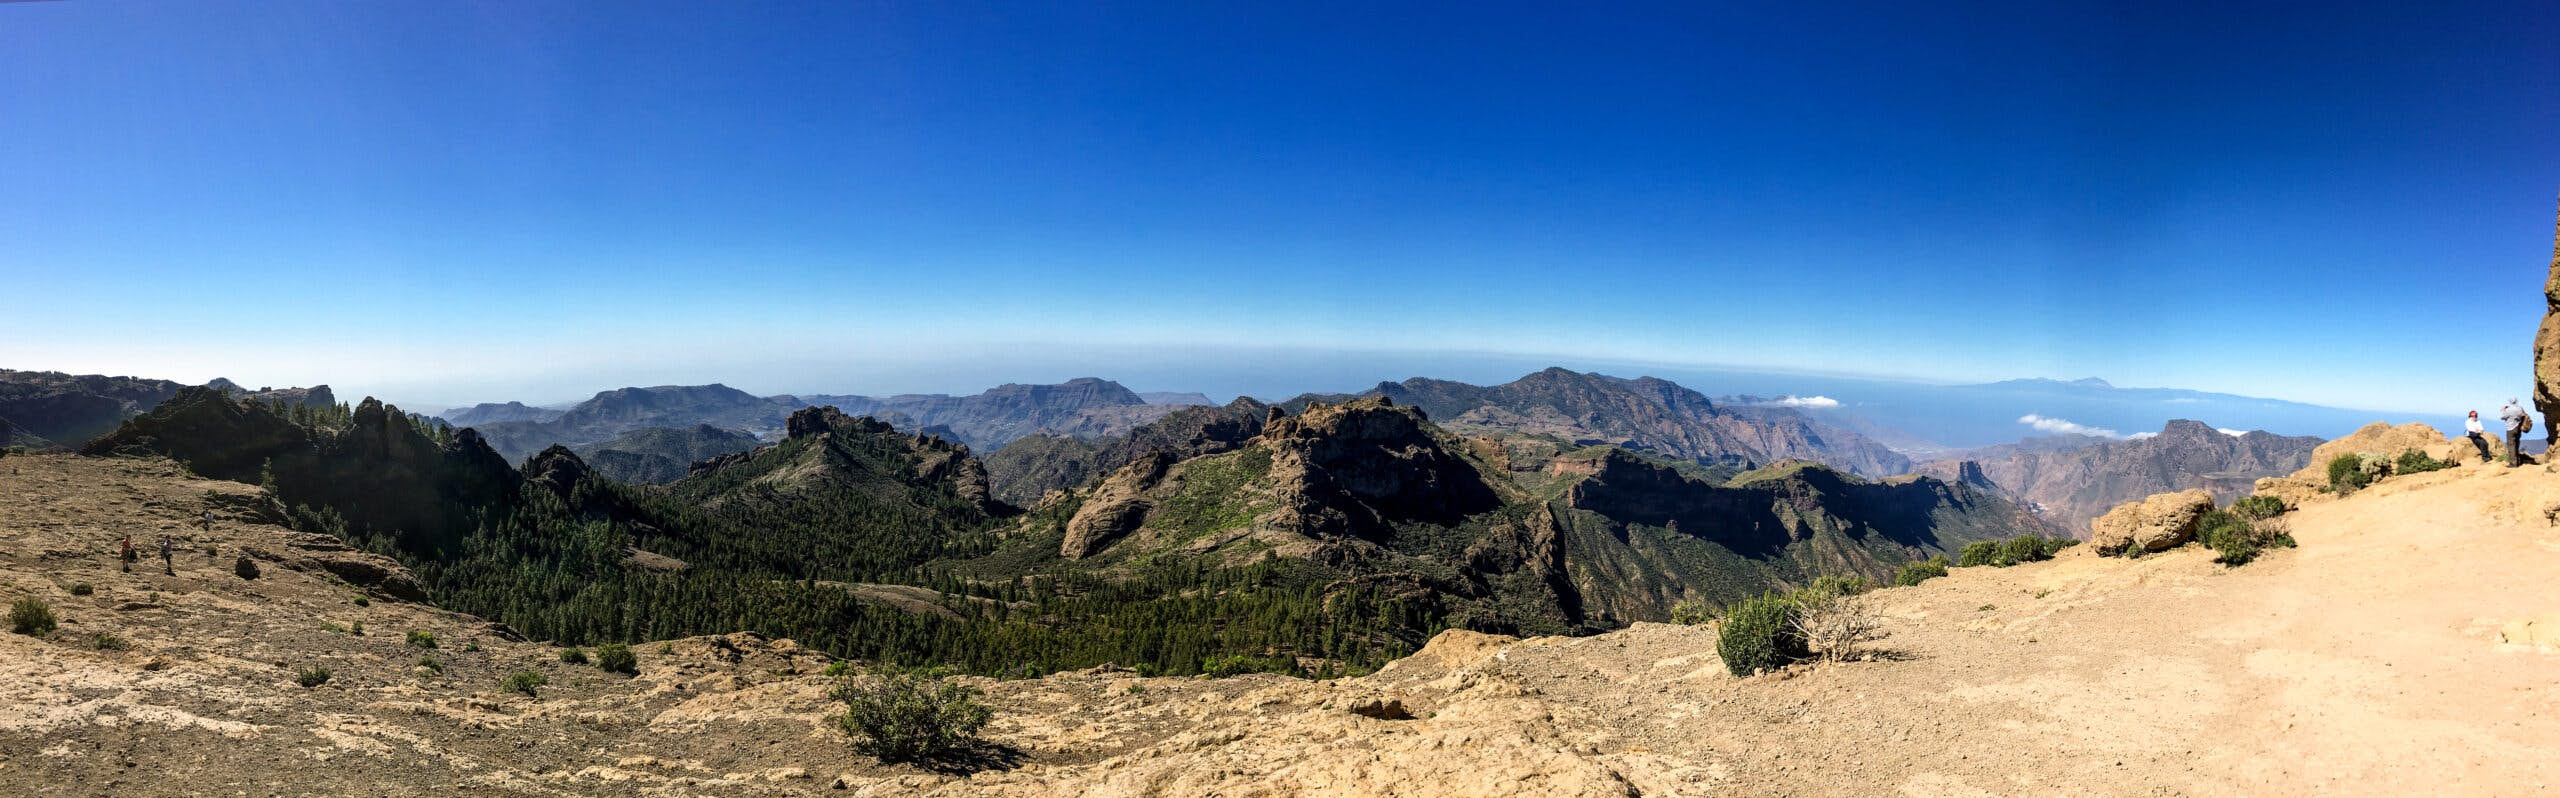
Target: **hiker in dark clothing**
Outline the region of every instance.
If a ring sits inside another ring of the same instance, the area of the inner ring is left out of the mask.
[[[122,539],[119,557],[120,565],[123,572],[129,573],[131,569],[131,564],[138,559],[137,553],[133,545],[129,532]]]
[[[174,576],[174,549],[172,537],[164,535],[160,550],[161,555],[164,561],[164,574]]]
[[[2491,462],[2492,457],[2488,442],[2485,436],[2485,430],[2480,420],[2477,410],[2470,411],[2466,423],[2466,438],[2477,447],[2481,463]]]
[[[201,517],[201,527],[206,531],[210,531],[214,522],[214,513],[209,509],[204,511]]]
[[[2506,457],[2506,465],[2511,468],[2520,464],[2520,447],[2523,434],[2531,429],[2531,417],[2520,407],[2518,400],[2511,398],[2508,404],[2502,408],[2500,417],[2506,426],[2506,444],[2508,449]]]

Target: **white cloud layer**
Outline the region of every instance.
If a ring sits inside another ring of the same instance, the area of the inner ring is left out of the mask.
[[[1780,398],[1770,403],[1777,406],[1800,408],[1830,409],[1839,407],[1841,403],[1837,400],[1829,397],[1816,395],[1804,397],[1790,396]]]
[[[2136,439],[2156,434],[2148,433],[2136,436],[2127,436],[2111,429],[2090,427],[2063,419],[2030,413],[2019,418],[2018,423],[2027,425],[2041,433],[2094,436],[2121,439]]]

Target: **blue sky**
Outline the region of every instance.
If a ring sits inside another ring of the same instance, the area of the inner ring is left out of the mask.
[[[2084,376],[2395,411],[2481,405],[2525,392],[2560,180],[2560,12],[2547,2],[2430,4],[2417,8],[2231,3],[1776,4],[1422,5],[119,2],[0,3],[0,366],[280,384],[323,382],[426,404],[572,398],[622,384],[725,382],[764,392],[972,391],[994,382],[1118,376],[1141,388],[1277,393],[1415,376],[1475,376],[1458,362],[1661,363],[1961,381]]]

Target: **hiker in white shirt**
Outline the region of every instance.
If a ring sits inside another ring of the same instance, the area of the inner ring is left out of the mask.
[[[2481,462],[2486,463],[2491,461],[2492,457],[2485,431],[2477,411],[2469,411],[2469,415],[2466,421],[2466,438],[2477,447]]]

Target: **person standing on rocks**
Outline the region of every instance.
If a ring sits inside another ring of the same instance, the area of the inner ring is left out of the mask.
[[[2506,465],[2511,468],[2519,465],[2521,440],[2524,433],[2531,429],[2531,420],[2529,414],[2521,408],[2517,399],[2511,398],[2501,411],[2500,418],[2505,423],[2506,434],[2505,439],[2507,447]]]
[[[2481,463],[2490,462],[2492,458],[2485,432],[2477,410],[2470,411],[2466,423],[2466,438],[2477,447]]]
[[[119,559],[121,570],[126,573],[130,573],[132,563],[138,559],[137,553],[132,542],[130,533],[126,533],[122,539]]]
[[[168,535],[164,534],[160,549],[160,553],[164,561],[164,574],[174,576],[174,550],[173,539]]]

